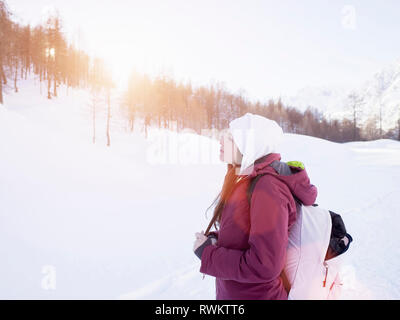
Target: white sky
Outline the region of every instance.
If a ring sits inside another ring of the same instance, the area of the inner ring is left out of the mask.
[[[249,98],[263,100],[281,95],[293,95],[300,89],[307,86],[357,86],[382,67],[400,58],[400,43],[398,39],[400,28],[400,0],[362,0],[356,1],[298,0],[229,0],[141,0],[5,0],[10,8],[22,22],[37,24],[48,8],[57,8],[63,18],[65,31],[71,39],[77,39],[80,30],[80,45],[88,52],[105,58],[113,69],[116,80],[122,81],[127,78],[132,67],[153,74],[163,70],[174,76],[177,81],[191,79],[193,84],[209,84],[212,80],[225,82],[227,88],[236,93],[241,87]]]

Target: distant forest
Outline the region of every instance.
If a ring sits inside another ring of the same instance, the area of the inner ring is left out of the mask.
[[[192,87],[191,83],[178,83],[173,79],[164,75],[152,77],[133,70],[128,84],[128,88],[122,98],[121,107],[131,130],[134,130],[135,119],[143,119],[145,133],[150,125],[179,131],[189,127],[200,134],[202,129],[223,129],[228,127],[229,121],[248,112],[258,114],[277,121],[285,132],[314,136],[336,142],[344,142],[387,138],[400,140],[400,120],[398,127],[386,132],[379,128],[379,121],[371,121],[363,126],[359,123],[359,113],[362,103],[354,93],[349,98],[349,110],[353,114],[352,119],[328,120],[316,109],[310,108],[303,112],[295,108],[283,105],[281,101],[270,101],[266,103],[252,102],[242,93],[232,93],[219,82],[204,86]],[[19,79],[27,79],[32,73],[46,86],[48,99],[57,98],[57,89],[61,83],[69,88],[86,88],[93,93],[93,111],[99,96],[104,95],[110,117],[110,92],[114,86],[111,75],[101,59],[91,57],[83,51],[67,41],[62,28],[62,21],[58,15],[50,15],[44,24],[35,26],[21,25],[14,21],[5,1],[0,0],[0,104],[4,103],[4,88],[10,88],[18,93]],[[171,126],[176,123],[176,127]]]

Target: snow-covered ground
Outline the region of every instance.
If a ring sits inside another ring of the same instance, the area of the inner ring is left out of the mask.
[[[169,131],[153,129],[146,140],[139,124],[133,134],[125,130],[113,104],[114,115],[111,130],[111,148],[105,146],[105,105],[98,110],[97,129],[97,143],[93,145],[89,94],[83,91],[60,89],[60,98],[49,101],[39,94],[38,86],[29,81],[21,84],[20,94],[7,93],[5,106],[0,106],[0,299],[21,298],[56,299],[66,298],[89,299],[121,298],[126,299],[215,299],[215,278],[208,276],[202,279],[199,260],[192,252],[194,233],[205,229],[212,214],[210,209],[206,218],[205,211],[221,189],[226,166],[218,160],[218,140],[190,133],[175,134]],[[343,299],[400,299],[400,142],[386,140],[340,144],[306,136],[287,134],[281,154],[284,161],[299,160],[304,162],[312,181],[319,189],[318,204],[341,214],[354,241],[345,257]]]

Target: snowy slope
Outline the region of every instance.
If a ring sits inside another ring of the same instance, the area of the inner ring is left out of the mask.
[[[282,97],[282,102],[286,105],[294,107],[303,112],[309,107],[315,108],[321,112],[326,118],[341,118],[346,111],[344,107],[347,102],[347,97],[350,92],[349,88],[339,87],[332,88],[324,87],[312,87],[311,86],[300,89],[295,96],[286,96]]]
[[[362,109],[363,114],[362,117],[364,121],[369,118],[374,116],[379,117],[380,110],[382,113],[382,121],[383,119],[382,127],[388,129],[397,127],[397,123],[400,118],[400,60],[388,66],[375,74],[373,78],[365,83],[364,85],[359,91],[360,96],[364,99],[365,104]]]
[[[217,195],[223,180],[226,166],[218,160],[219,144],[217,140],[190,133],[176,133],[153,129],[147,141],[140,130],[132,134],[120,128],[122,123],[114,106],[111,148],[105,147],[105,114],[99,111],[97,145],[91,143],[90,96],[83,91],[70,91],[68,97],[63,87],[57,100],[49,101],[38,94],[38,88],[28,81],[22,85],[20,94],[7,94],[6,105],[0,108],[0,254],[3,258],[0,267],[0,298],[28,298],[51,299],[72,298],[173,299],[215,299],[214,278],[199,273],[199,261],[192,251],[194,233],[205,229],[211,216],[211,210],[205,217],[205,211]],[[282,150],[282,160],[300,159],[305,163],[312,181],[319,189],[318,203],[342,215],[355,240],[346,258],[344,298],[400,298],[399,234],[400,210],[400,143],[386,140],[361,143],[338,144],[311,137],[288,134]],[[56,271],[56,288],[46,290],[42,283],[46,275],[46,265]],[[157,163],[164,159],[168,163]]]
[[[304,111],[310,106],[315,108],[322,112],[328,119],[341,119],[345,117],[351,118],[352,114],[348,99],[348,95],[353,90],[363,99],[364,103],[360,110],[360,123],[365,124],[370,118],[377,117],[379,120],[380,112],[382,112],[382,129],[387,130],[397,127],[397,123],[400,118],[400,60],[376,72],[372,78],[367,80],[358,88],[345,88],[339,87],[333,88],[321,87],[306,87],[299,91],[295,96],[289,97],[282,97],[283,104],[284,103]]]

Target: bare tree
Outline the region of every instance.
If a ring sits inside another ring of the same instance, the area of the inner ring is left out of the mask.
[[[107,121],[106,130],[107,142],[107,146],[109,146],[111,145],[110,132],[110,128],[111,110],[111,84],[109,83],[107,83],[106,87],[107,105]]]
[[[94,145],[96,141],[96,106],[98,102],[98,93],[97,89],[92,89],[92,102],[91,100],[92,106],[92,116],[93,132],[92,141]]]
[[[13,22],[12,27],[12,49],[13,51],[11,57],[12,57],[14,72],[13,70],[14,84],[14,90],[17,94],[18,92],[18,88],[17,84],[18,78],[18,74],[22,52],[22,40],[21,38],[22,34],[21,29],[19,25]]]
[[[4,100],[3,99],[3,85],[7,84],[7,78],[5,74],[4,67],[6,53],[7,44],[9,43],[10,33],[10,28],[11,22],[9,18],[10,13],[9,12],[4,1],[0,0],[0,104],[3,104]]]
[[[95,58],[92,65],[90,72],[90,80],[92,100],[91,101],[92,113],[93,135],[92,141],[95,145],[96,139],[96,113],[97,105],[99,102],[99,96],[102,89],[104,85],[104,71],[103,62],[100,58]]]
[[[382,110],[383,106],[382,105],[382,101],[380,101],[379,104],[379,136],[381,139],[383,135],[382,124],[382,118],[383,120],[382,114]]]
[[[348,95],[348,97],[349,105],[351,109],[352,113],[353,123],[353,140],[355,141],[359,139],[360,138],[358,124],[359,117],[360,119],[361,108],[364,103],[363,99],[354,91]]]
[[[399,111],[398,126],[398,139],[400,142],[400,109]]]
[[[368,140],[373,140],[378,138],[376,137],[381,137],[381,132],[377,127],[378,117],[375,115],[369,119],[368,120],[365,125],[363,129],[364,134],[362,135]]]

